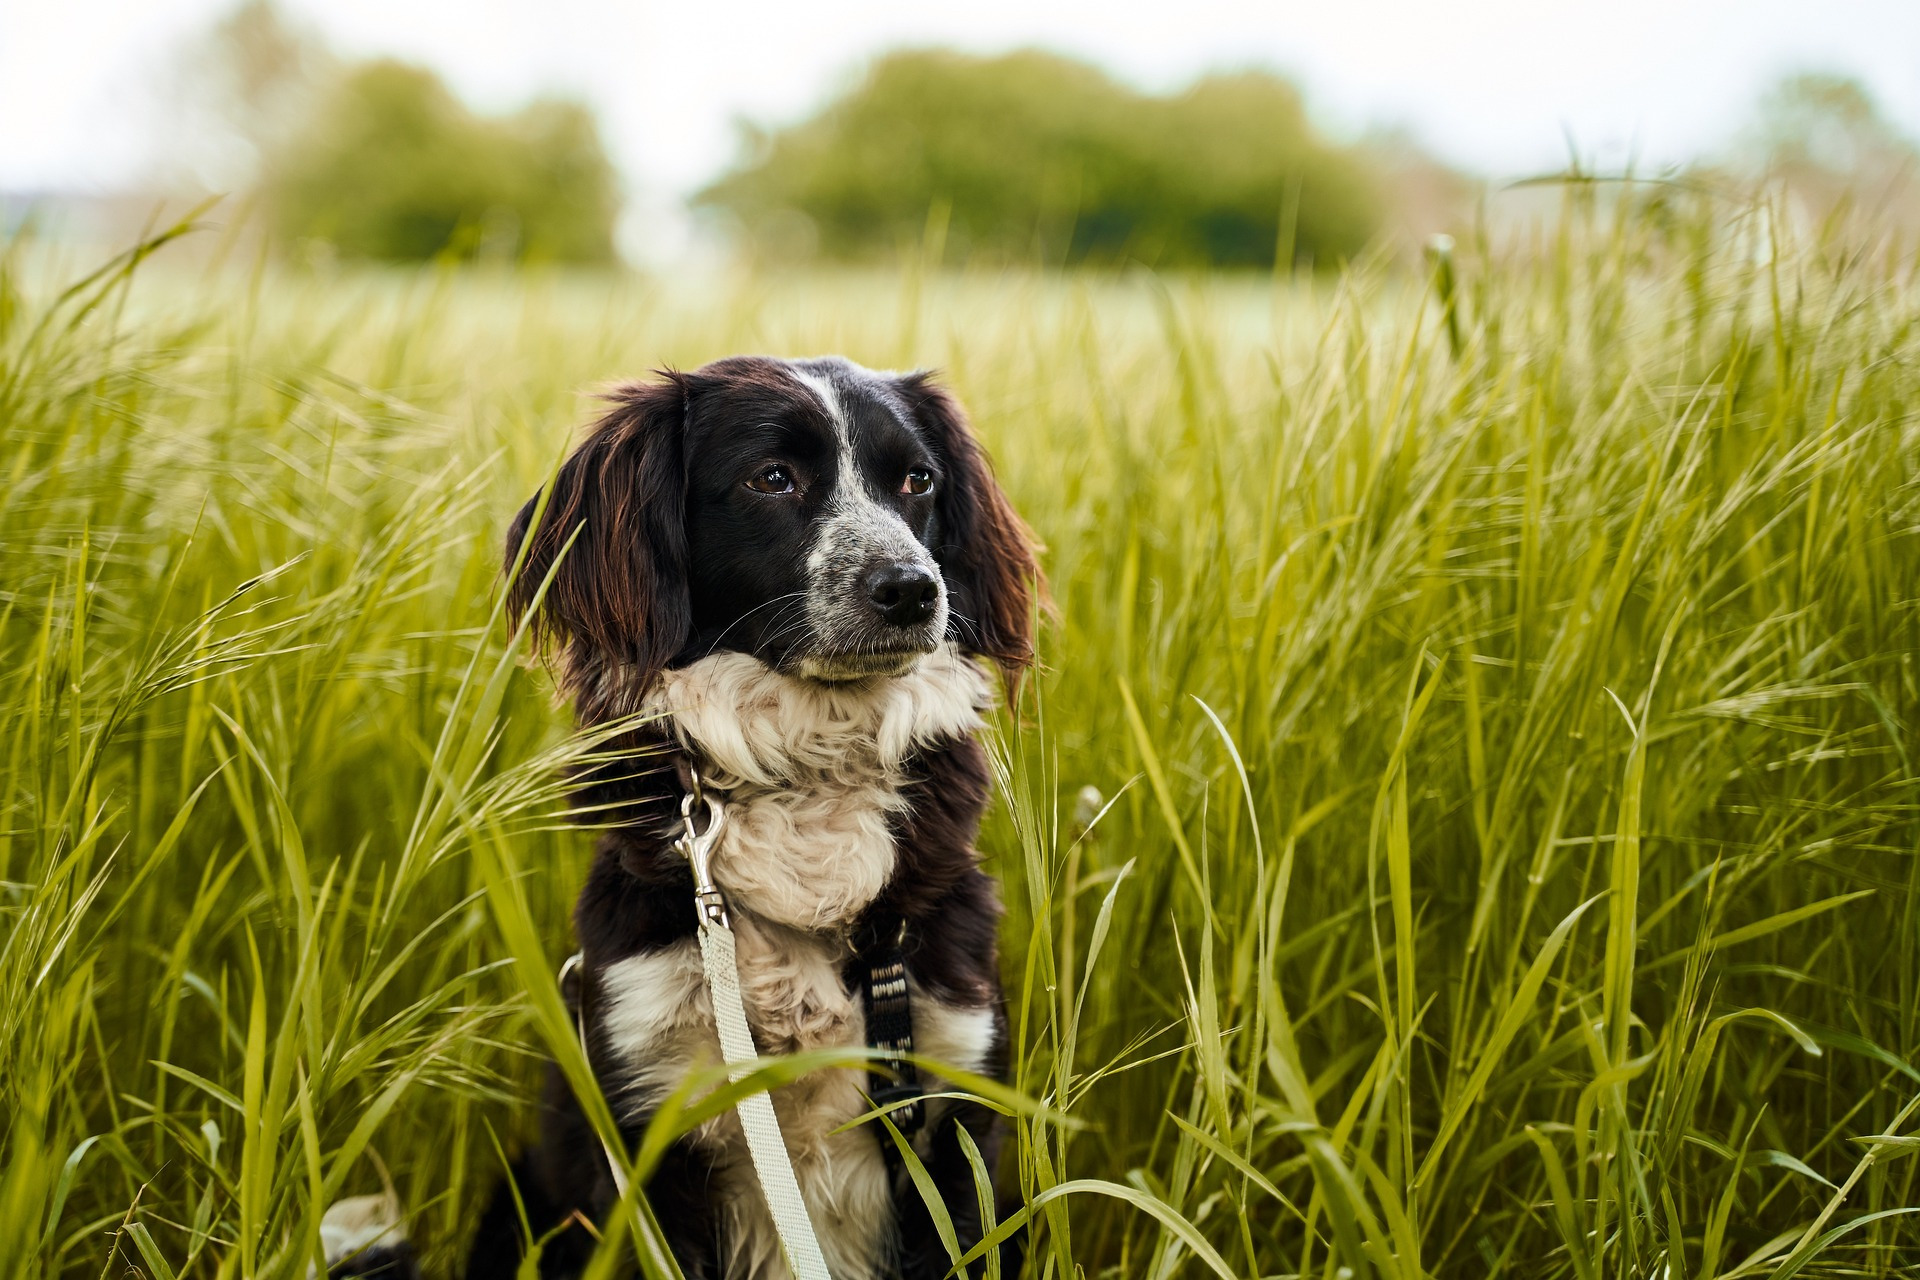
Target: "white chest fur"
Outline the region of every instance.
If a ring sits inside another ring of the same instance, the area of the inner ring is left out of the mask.
[[[861,998],[840,981],[849,952],[844,930],[884,886],[895,864],[890,820],[901,809],[906,763],[917,746],[979,731],[992,686],[977,664],[944,648],[905,676],[858,685],[825,685],[780,675],[746,654],[719,654],[670,673],[648,699],[648,707],[671,716],[677,735],[700,759],[707,781],[727,793],[728,819],[712,865],[733,916],[745,1006],[758,1046],[768,1054],[866,1043]],[[820,1071],[774,1092],[775,1110],[831,1271],[847,1280],[881,1274],[890,1238],[891,1209],[885,1167],[872,1131],[834,1129],[866,1111],[863,1070]],[[624,1077],[612,1082],[618,1104],[631,1113],[645,1112],[695,1068],[721,1061],[696,940],[619,961],[597,976],[603,999],[598,1032]],[[729,1114],[702,1126],[693,1139],[716,1156],[729,1252],[727,1275],[738,1280],[773,1280],[786,1274],[735,1116]],[[994,1025],[991,1010],[948,1005],[912,988],[916,1048],[930,1057],[978,1072],[990,1051]]]
[[[799,929],[822,930],[847,925],[883,888],[895,860],[889,821],[901,808],[906,763],[915,749],[935,741],[979,732],[992,697],[991,683],[977,664],[945,646],[904,676],[850,684],[828,684],[782,675],[747,654],[717,654],[667,674],[646,701],[647,708],[670,716],[677,736],[697,756],[710,781],[728,794],[728,823],[714,856],[714,873],[732,908]]]

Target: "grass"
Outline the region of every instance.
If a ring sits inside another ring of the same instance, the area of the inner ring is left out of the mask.
[[[1033,1217],[1035,1276],[1694,1277],[1911,1274],[1919,1266],[1920,854],[1920,315],[1905,262],[1771,235],[1766,210],[1574,195],[1562,229],[1516,251],[1461,250],[1454,332],[1422,283],[1363,269],[1337,281],[884,273],[661,282],[449,271],[332,277],[203,267],[183,244],[128,258],[62,296],[29,248],[14,246],[0,293],[0,709],[0,1259],[10,1275],[300,1276],[328,1200],[394,1182],[435,1274],[449,1274],[502,1150],[523,1134],[541,1058],[568,1043],[552,979],[590,838],[565,822],[557,766],[580,753],[540,671],[519,664],[496,601],[499,536],[608,378],[754,348],[943,367],[971,407],[1011,492],[1042,537],[1060,614],[998,747],[1004,798],[982,839],[1008,897],[1004,961],[1018,1046],[1018,1179]]]

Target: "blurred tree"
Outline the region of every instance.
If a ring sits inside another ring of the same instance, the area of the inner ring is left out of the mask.
[[[617,183],[590,112],[578,104],[543,99],[509,118],[480,118],[459,102],[433,72],[386,59],[352,67],[319,97],[308,119],[263,158],[261,182],[277,230],[289,239],[324,241],[345,256],[414,261],[445,252],[597,263],[613,257],[612,230],[618,207]]]
[[[339,62],[312,27],[292,21],[273,0],[246,0],[183,49],[173,71],[172,93],[166,107],[175,117],[166,122],[172,143],[170,159],[201,185],[220,191],[251,186],[265,156],[281,148],[310,113],[317,90],[339,74]]]
[[[1758,132],[1769,163],[1784,168],[1841,173],[1911,165],[1915,154],[1913,145],[1882,113],[1866,88],[1854,77],[1818,72],[1796,74],[1785,78],[1764,97],[1760,106]]]
[[[1207,77],[1174,97],[1145,96],[1124,87],[1089,65],[1034,50],[987,58],[944,51],[907,51],[879,59],[856,86],[805,122],[773,132],[749,129],[747,161],[695,198],[737,216],[762,252],[785,257],[812,244],[835,258],[869,258],[918,241],[929,227],[943,228],[944,244],[959,254],[1038,258],[1048,262],[1111,261],[1129,257],[1160,266],[1271,266],[1280,252],[1307,262],[1336,260],[1359,251],[1379,224],[1372,178],[1358,152],[1334,147],[1316,135],[1295,88],[1275,75],[1253,72]]]
[[[315,86],[339,72],[336,59],[313,29],[293,24],[272,0],[247,0],[214,26],[201,60],[238,131],[263,151],[283,142],[311,106]]]
[[[1800,73],[1784,78],[1764,96],[1743,150],[1748,167],[1757,167],[1781,182],[1795,203],[1816,222],[1838,217],[1882,226],[1920,227],[1920,150],[1882,112],[1865,87],[1856,78],[1828,73]]]

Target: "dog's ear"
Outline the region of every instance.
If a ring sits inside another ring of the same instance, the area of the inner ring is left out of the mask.
[[[1011,689],[1034,660],[1035,600],[1044,606],[1046,587],[1037,563],[1035,540],[995,479],[989,460],[973,433],[958,402],[927,373],[918,371],[900,379],[900,390],[945,473],[935,495],[939,537],[933,553],[948,587],[955,634],[963,649],[992,659],[999,665]]]
[[[644,690],[687,642],[691,631],[685,504],[684,430],[687,389],[682,376],[668,372],[665,381],[624,385],[609,395],[613,405],[556,473],[543,510],[539,493],[520,510],[507,535],[508,610],[516,625],[531,612],[536,643],[563,650],[562,684],[572,696],[609,664],[626,667],[621,683],[631,690]],[[536,610],[534,600],[551,572],[553,578]],[[513,571],[524,542],[527,551],[517,573]]]

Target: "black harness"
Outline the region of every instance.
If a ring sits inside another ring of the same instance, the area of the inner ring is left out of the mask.
[[[911,1005],[904,952],[905,922],[897,917],[867,921],[860,932],[863,937],[851,965],[861,984],[868,1047],[881,1055],[869,1074],[869,1094],[875,1109],[883,1109],[899,1133],[910,1141],[925,1123],[925,1104],[917,1067],[909,1058],[914,1049]],[[882,1125],[874,1125],[890,1173],[898,1173],[903,1165],[898,1148]]]

